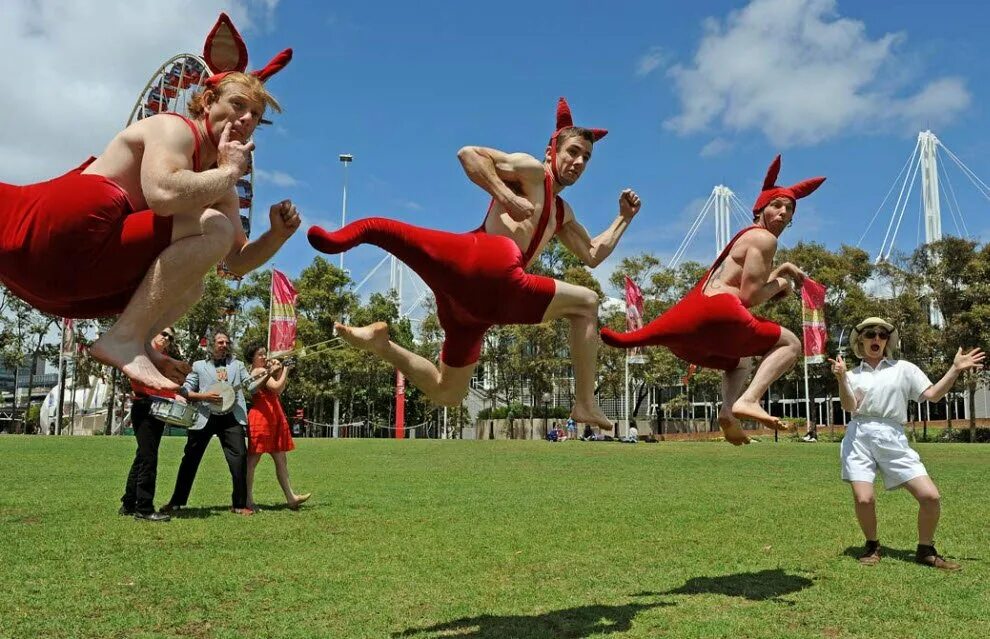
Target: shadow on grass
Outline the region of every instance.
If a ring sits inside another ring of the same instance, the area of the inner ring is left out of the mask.
[[[889,558],[917,565],[915,560],[916,550],[902,550],[881,545],[881,558]],[[844,550],[843,555],[856,559],[864,552],[864,546],[850,546]],[[948,558],[957,560],[970,562],[975,561],[982,561],[982,559],[974,557],[958,557],[951,555],[944,555]]]
[[[483,615],[463,618],[422,628],[412,628],[392,634],[393,638],[406,637],[456,637],[460,639],[552,639],[562,638],[573,639],[597,635],[628,631],[636,615],[642,611],[660,607],[673,606],[673,603],[658,602],[654,603],[633,603],[621,605],[590,605],[558,610],[532,615]]]
[[[534,615],[483,615],[463,618],[422,628],[412,628],[392,634],[393,638],[407,637],[434,638],[453,636],[470,639],[506,639],[577,638],[628,631],[636,615],[646,610],[677,605],[661,601],[652,603],[632,603],[621,605],[591,605],[552,611]],[[797,592],[814,585],[812,580],[776,569],[714,577],[702,577],[692,578],[678,588],[661,592],[640,592],[635,597],[654,597],[684,594],[719,594],[757,601],[771,600],[778,603],[793,604],[779,598]]]
[[[169,513],[173,519],[201,519],[219,515],[229,514],[233,515],[230,510],[230,506],[225,506],[215,505],[217,506],[193,507],[182,507],[175,511]]]
[[[792,606],[792,602],[781,599],[781,597],[798,592],[813,585],[813,581],[805,577],[788,574],[780,569],[758,571],[713,577],[697,577],[690,579],[683,585],[675,589],[661,592],[641,592],[633,596],[645,597],[671,595],[716,594],[743,598],[753,601],[770,600]]]

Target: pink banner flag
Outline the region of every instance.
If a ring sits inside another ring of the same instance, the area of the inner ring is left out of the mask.
[[[825,320],[825,304],[826,288],[810,278],[805,277],[801,290],[802,302],[802,308],[804,352],[807,363],[820,363],[825,361],[827,342],[827,334]]]
[[[627,331],[637,330],[643,327],[643,295],[641,290],[627,275],[625,278],[625,290]],[[629,363],[645,363],[645,358],[640,348],[629,349],[627,356]]]
[[[268,352],[276,354],[292,350],[295,344],[297,320],[295,306],[298,295],[291,282],[285,274],[277,270],[272,269],[271,303]]]

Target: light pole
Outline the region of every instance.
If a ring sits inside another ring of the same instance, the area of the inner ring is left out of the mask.
[[[344,168],[343,175],[343,190],[342,205],[341,228],[346,224],[347,196],[347,184],[348,168],[353,159],[353,155],[349,154],[340,154],[339,159]],[[340,252],[340,269],[344,270],[344,252]]]
[[[339,159],[343,166],[344,173],[343,182],[342,214],[341,219],[341,229],[345,225],[346,221],[347,197],[347,184],[348,168],[353,159],[353,155],[349,154],[340,154]],[[338,388],[338,395],[335,395],[333,405],[333,437],[339,437],[339,418],[340,408],[339,393],[340,373],[338,369],[335,375],[335,381]],[[340,269],[344,271],[344,252],[340,252]]]

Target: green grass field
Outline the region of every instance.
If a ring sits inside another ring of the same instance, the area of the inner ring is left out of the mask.
[[[294,487],[316,495],[299,513],[282,508],[270,458],[260,465],[256,496],[264,511],[249,519],[229,514],[229,477],[217,442],[210,445],[190,501],[191,513],[165,524],[151,524],[115,514],[135,444],[133,438],[53,438],[1,436],[0,444],[0,637],[188,637],[469,638],[482,639],[582,637],[756,637],[985,638],[990,636],[990,446],[918,445],[943,495],[943,519],[937,542],[941,552],[965,564],[962,572],[947,574],[913,564],[916,503],[904,490],[877,495],[885,557],[878,567],[861,567],[851,555],[861,544],[848,488],[838,479],[838,445],[761,442],[742,449],[714,443],[652,444],[351,440],[301,440],[289,459]],[[170,496],[184,439],[166,437],[161,450],[158,502]]]

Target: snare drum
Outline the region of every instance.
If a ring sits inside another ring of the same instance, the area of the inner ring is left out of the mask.
[[[192,405],[160,397],[151,397],[151,403],[150,412],[152,416],[162,421],[175,426],[190,429],[195,422],[197,412]]]

